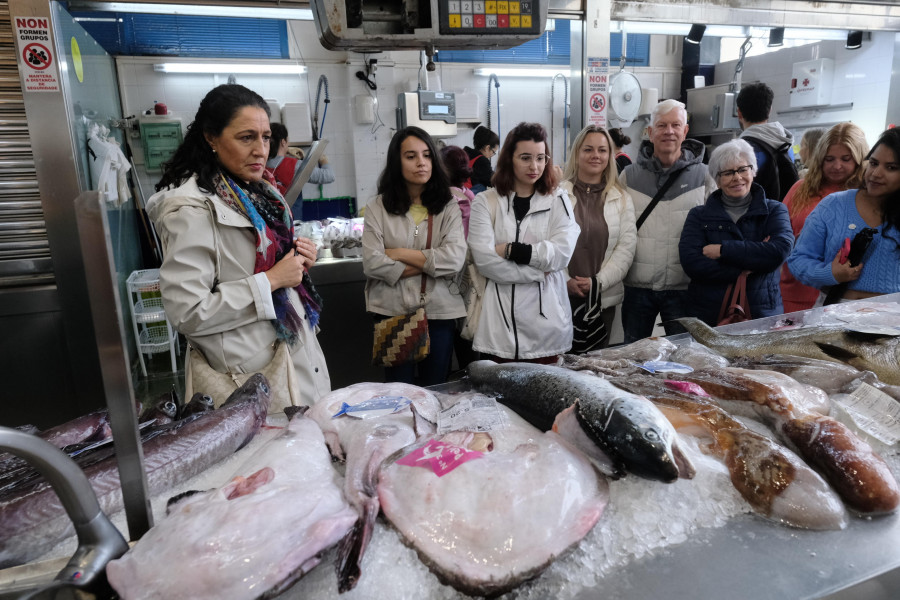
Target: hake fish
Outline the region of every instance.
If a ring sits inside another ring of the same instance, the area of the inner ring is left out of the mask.
[[[321,431],[313,421],[303,416],[295,416],[282,433],[259,447],[238,469],[232,480],[220,488],[187,496],[169,507],[169,514],[154,527],[127,553],[107,566],[107,575],[112,586],[124,600],[172,599],[176,598],[246,600],[272,597],[286,590],[320,562],[322,553],[341,539],[357,520],[357,514],[348,504],[341,491],[340,478],[332,466]]]
[[[766,333],[734,335],[719,332],[695,318],[679,318],[678,320],[696,340],[728,358],[778,353],[819,359],[848,364],[861,370],[869,370],[877,374],[883,382],[900,386],[900,336],[881,336],[850,331],[840,327],[808,327],[790,330],[771,331]]]
[[[426,436],[382,463],[378,479],[378,493],[385,516],[440,580],[469,595],[495,597],[540,574],[556,558],[583,539],[598,521],[608,501],[608,485],[582,454],[574,450],[553,432],[542,433],[502,406],[508,424],[486,433],[452,432],[439,437]],[[449,470],[436,471],[426,466],[430,460],[454,463],[454,457],[476,450],[482,454]]]
[[[788,376],[771,371],[757,371],[733,368],[728,368],[710,372],[698,371],[688,374],[680,374],[677,378],[699,384],[708,393],[717,398],[755,402],[759,413],[771,423],[774,429],[790,442],[808,463],[818,469],[841,497],[850,510],[862,515],[876,515],[892,513],[900,506],[900,487],[886,462],[863,440],[841,422],[792,400],[781,384],[790,385],[793,380]]]
[[[345,496],[359,514],[359,521],[338,548],[338,590],[345,592],[354,588],[362,575],[360,566],[374,528],[375,522],[381,508],[376,487],[378,470],[383,460],[398,450],[415,442],[420,428],[426,428],[428,420],[435,421],[441,404],[431,391],[405,383],[359,383],[332,392],[323,397],[308,411],[307,416],[320,425],[333,457],[346,460],[344,487]],[[345,415],[334,417],[344,405],[355,406],[374,398],[391,398],[409,402],[423,418],[417,419],[409,407],[392,414],[363,418]]]
[[[621,390],[602,378],[557,367],[527,363],[511,363],[499,365],[490,361],[478,361],[468,365],[469,380],[478,390],[499,394],[499,399],[544,432],[552,428],[555,418],[569,406],[576,405],[576,415],[583,429],[613,462],[618,477],[627,472],[644,478],[666,482],[693,477],[693,466],[678,445],[677,435],[671,424],[653,403],[643,397]]]
[[[259,430],[265,420],[270,400],[270,389],[263,375],[257,373],[232,394],[224,405],[218,409],[166,425],[161,431],[143,444],[144,464],[150,494],[158,494],[194,476],[244,446]],[[34,484],[29,490],[0,498],[0,568],[24,563],[41,556],[73,533],[74,529],[57,495],[44,479]],[[102,510],[108,515],[124,507],[116,458],[112,455],[83,469],[96,494]]]
[[[824,480],[795,454],[771,439],[749,429],[721,408],[696,396],[668,388],[660,378],[646,376],[638,378],[621,378],[613,380],[614,384],[649,398],[656,404],[679,431],[693,430],[712,439],[711,451],[723,460],[735,488],[757,513],[766,518],[795,527],[819,530],[842,530],[847,524],[846,510],[840,499]]]

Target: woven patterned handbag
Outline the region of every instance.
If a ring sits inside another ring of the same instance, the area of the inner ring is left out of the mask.
[[[372,362],[374,366],[394,367],[411,362],[418,362],[425,358],[430,351],[430,341],[427,318],[425,312],[426,275],[422,273],[421,277],[420,300],[421,305],[414,313],[390,317],[375,323]],[[426,249],[431,248],[433,217],[429,213]]]
[[[375,324],[375,337],[373,347],[373,365],[392,367],[411,362],[419,362],[427,356],[430,350],[430,342],[427,319],[424,307],[421,307],[411,314],[390,317]]]

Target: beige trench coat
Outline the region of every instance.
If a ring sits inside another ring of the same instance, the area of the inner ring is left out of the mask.
[[[211,367],[221,372],[252,373],[270,362],[274,354],[275,330],[266,315],[262,296],[253,276],[256,253],[255,231],[248,218],[222,202],[216,195],[202,192],[194,177],[177,188],[160,192],[152,196],[147,203],[148,214],[153,221],[163,246],[164,258],[160,271],[160,285],[165,310],[174,327],[205,355]],[[298,342],[290,349],[304,402],[311,404],[330,391],[330,380],[323,353],[313,330],[307,321],[298,333]],[[307,319],[296,292],[288,290],[298,314]]]

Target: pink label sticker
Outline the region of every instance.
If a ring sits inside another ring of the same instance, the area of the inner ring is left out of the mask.
[[[395,462],[406,466],[430,468],[437,476],[441,477],[466,462],[483,456],[482,452],[474,451],[458,446],[441,442],[431,439],[426,445],[413,451]]]
[[[692,382],[669,380],[665,380],[664,384],[668,387],[675,390],[703,397],[711,397],[700,385]]]

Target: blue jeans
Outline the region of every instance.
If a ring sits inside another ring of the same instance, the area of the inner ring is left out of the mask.
[[[630,343],[651,336],[657,315],[661,315],[666,336],[685,332],[684,327],[672,321],[677,318],[689,316],[686,307],[687,290],[672,290],[654,291],[650,289],[625,286],[624,299],[622,305],[622,319],[624,334],[624,343]]]
[[[423,387],[446,383],[450,371],[456,320],[454,319],[440,320],[428,319],[428,327],[430,343],[430,350],[428,356],[418,363],[409,363],[393,367],[385,367],[385,382],[401,382],[419,385]],[[415,375],[418,366],[418,381],[415,381]]]

